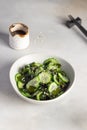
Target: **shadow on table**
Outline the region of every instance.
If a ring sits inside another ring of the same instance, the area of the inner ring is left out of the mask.
[[[78,37],[81,39],[87,44],[87,37],[83,35],[81,31],[80,30],[76,28],[72,28],[72,32],[73,30],[74,32],[77,36]]]
[[[9,37],[8,33],[2,32],[0,32],[0,40],[2,40],[4,45],[8,47],[9,45],[8,46],[9,41]],[[2,44],[1,42],[0,44]]]
[[[11,85],[9,77],[9,73],[11,65],[12,64],[7,64],[1,68],[0,66],[0,95],[2,95],[2,97],[9,101],[15,102],[18,101],[22,101],[20,97],[18,97],[18,96],[14,90],[13,89]]]

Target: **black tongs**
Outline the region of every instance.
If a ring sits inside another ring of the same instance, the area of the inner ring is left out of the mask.
[[[71,19],[67,21],[66,24],[68,28],[70,28],[74,26],[75,24],[86,37],[87,35],[87,30],[81,25],[82,21],[81,18],[77,17],[76,19],[72,18],[74,17],[70,15],[68,17]]]

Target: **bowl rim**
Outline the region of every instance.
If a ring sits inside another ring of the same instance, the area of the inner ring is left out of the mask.
[[[60,57],[57,55],[55,55],[47,53],[43,54],[45,53],[31,53],[27,55],[25,55],[23,56],[14,61],[12,65],[11,66],[9,73],[10,82],[13,88],[17,94],[19,96],[26,101],[36,104],[41,104],[46,103],[50,102],[48,103],[55,101],[59,100],[60,99],[64,97],[62,96],[65,96],[68,92],[69,94],[69,92],[72,88],[73,85],[74,87],[75,79],[75,71],[73,67],[69,61],[68,63],[66,59],[65,61],[65,59]],[[73,81],[71,85],[68,89],[67,91],[66,91],[61,95],[53,99],[49,100],[37,100],[26,97],[19,92],[18,88],[14,88],[16,87],[18,87],[14,85],[12,79],[11,74],[12,76],[12,71],[14,67],[17,63],[18,62],[22,59],[26,59],[24,58],[29,57],[32,55],[33,56],[37,55],[41,55],[45,56],[58,58],[58,59],[63,61],[67,63],[71,68],[73,72],[74,78],[73,76]]]

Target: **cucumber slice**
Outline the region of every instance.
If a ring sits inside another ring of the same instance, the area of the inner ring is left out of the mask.
[[[58,77],[59,76],[55,75],[53,77],[54,82],[58,85],[60,85],[59,80],[58,82]]]
[[[44,65],[45,69],[49,70],[52,71],[50,70],[54,71],[54,70],[58,71],[61,66],[61,65],[58,61],[58,60],[54,58],[50,58],[44,61]]]
[[[25,81],[25,77],[19,73],[18,72],[15,76],[15,78],[16,82],[20,81],[24,83]]]
[[[57,59],[53,58],[50,58],[46,59],[43,63],[43,64],[48,65],[50,63],[57,64],[58,63]]]
[[[59,78],[63,81],[67,83],[69,82],[69,81],[68,77],[65,76],[60,73],[58,73]]]
[[[37,87],[39,86],[39,82],[40,82],[38,77],[36,77],[34,78],[27,83],[26,86],[28,89],[28,86],[31,86],[29,85]]]
[[[44,70],[44,69],[41,65],[39,68],[38,66],[35,70],[35,74],[36,76]]]
[[[42,91],[38,92],[38,94],[36,95],[36,99],[39,100],[40,100],[41,96],[43,92]]]
[[[30,64],[30,67],[38,67],[42,65],[41,63],[33,62]]]
[[[35,92],[36,90],[39,86],[39,79],[40,78],[36,77],[34,78],[27,83],[26,85],[26,89],[31,93]]]
[[[54,82],[53,82],[49,85],[48,89],[49,93],[54,96],[57,96],[58,94],[61,90],[59,86]]]
[[[52,75],[48,72],[41,72],[39,75],[40,82],[44,84],[46,84],[50,82],[51,81]]]
[[[24,84],[23,82],[19,81],[17,83],[18,88],[21,89],[23,88]]]
[[[57,70],[58,68],[58,66],[56,65],[54,65],[50,63],[47,67],[48,70]]]
[[[15,80],[17,81],[21,80],[22,77],[20,73],[17,73],[15,76]]]
[[[21,92],[23,96],[30,98],[31,98],[31,96],[28,92],[24,91],[19,91]]]
[[[45,100],[49,97],[43,92],[41,91],[40,90],[36,96],[36,99],[39,100]]]

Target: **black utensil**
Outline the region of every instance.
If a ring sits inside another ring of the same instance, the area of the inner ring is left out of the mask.
[[[67,21],[66,22],[66,26],[69,28],[73,27],[75,24],[86,37],[87,35],[87,30],[81,25],[82,21],[81,18],[77,17],[76,19],[72,18],[74,17],[70,15],[68,17],[71,19]]]

